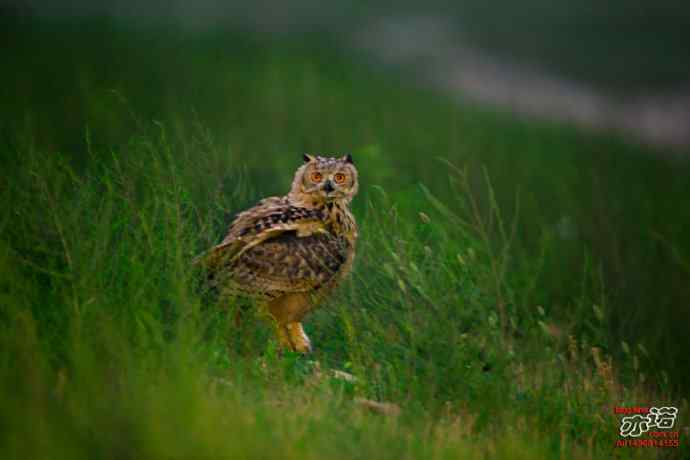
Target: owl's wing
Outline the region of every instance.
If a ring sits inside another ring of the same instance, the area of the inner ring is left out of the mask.
[[[218,247],[238,239],[249,240],[256,237],[260,237],[267,232],[279,232],[283,230],[292,230],[299,226],[322,221],[321,211],[314,209],[309,209],[297,206],[291,204],[286,197],[270,197],[260,201],[256,206],[238,214],[231,224],[226,237]]]
[[[245,251],[229,265],[230,280],[229,287],[245,295],[258,296],[287,293],[314,291],[331,282],[347,260],[348,242],[343,238],[339,238],[328,232],[319,232],[301,236],[297,230],[283,232],[267,239]]]
[[[261,201],[258,205],[237,215],[231,226],[223,242],[213,248],[209,252],[198,257],[195,262],[203,265],[208,272],[210,278],[219,278],[215,275],[230,271],[235,272],[243,264],[236,263],[241,257],[253,248],[266,244],[273,239],[278,239],[285,234],[293,235],[297,238],[305,238],[315,234],[327,233],[323,221],[322,211],[293,206],[283,197],[271,197]],[[275,246],[275,241],[269,250],[280,252],[285,246]],[[261,251],[252,253],[256,256],[261,257]]]

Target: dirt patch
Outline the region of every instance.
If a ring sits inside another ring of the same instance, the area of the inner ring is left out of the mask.
[[[545,71],[497,59],[463,44],[449,23],[440,18],[429,16],[380,19],[372,22],[354,35],[354,46],[363,49],[385,64],[412,70],[425,82],[457,98],[505,109],[520,115],[570,123],[590,130],[611,131],[647,144],[671,148],[672,153],[680,154],[690,143],[690,84],[686,90],[653,94],[636,94],[625,97],[617,97],[581,83],[552,75]]]

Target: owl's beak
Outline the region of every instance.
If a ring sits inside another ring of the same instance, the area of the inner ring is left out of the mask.
[[[333,186],[332,182],[329,180],[327,180],[323,188],[324,191],[328,194],[336,190],[335,189]]]

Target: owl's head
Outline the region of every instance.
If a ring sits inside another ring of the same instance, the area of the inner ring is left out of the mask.
[[[291,197],[314,205],[326,202],[341,201],[349,203],[358,191],[358,174],[351,155],[346,155],[340,158],[315,156],[304,154],[304,164],[299,167],[295,175],[290,193]]]

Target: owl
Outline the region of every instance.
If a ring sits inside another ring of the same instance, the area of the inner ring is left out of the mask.
[[[306,314],[319,305],[350,272],[353,264],[358,233],[355,218],[348,207],[358,190],[358,173],[350,154],[339,158],[304,155],[304,162],[296,172],[288,195],[264,198],[255,206],[238,214],[232,223],[224,240],[201,257],[210,284],[226,296],[238,296],[253,299],[273,321],[280,345],[291,350],[304,353],[312,351],[311,343],[303,328],[302,321]]]

